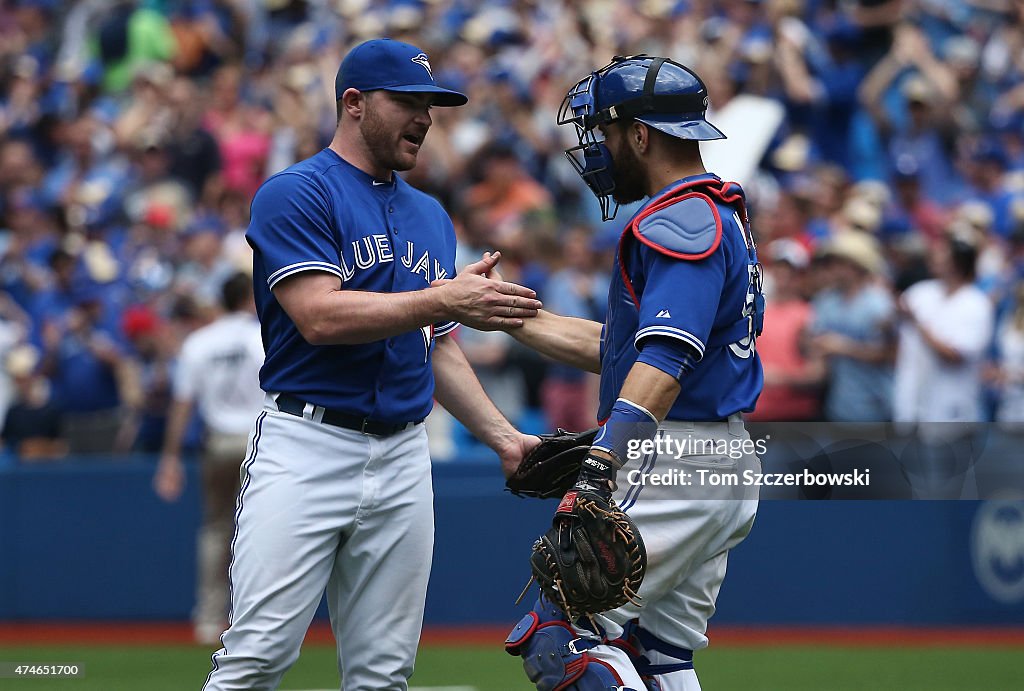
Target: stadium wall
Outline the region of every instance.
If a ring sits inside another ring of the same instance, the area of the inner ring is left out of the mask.
[[[715,623],[738,625],[1024,625],[1024,515],[1020,504],[994,502],[764,501],[752,534],[732,555]],[[0,469],[0,620],[187,620],[193,601],[196,533],[200,509],[196,465],[189,465],[188,488],[179,503],[164,504],[151,492],[153,458],[77,459],[45,466],[9,465]],[[513,622],[527,605],[513,605],[529,575],[525,560],[533,539],[546,526],[555,503],[520,500],[502,492],[496,461],[483,459],[435,466],[436,544],[426,618],[429,625],[498,624]]]

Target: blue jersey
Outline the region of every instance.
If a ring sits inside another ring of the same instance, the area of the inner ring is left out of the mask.
[[[314,346],[307,342],[271,292],[277,282],[302,271],[323,271],[340,277],[343,289],[387,293],[424,289],[435,279],[454,278],[455,236],[451,220],[438,202],[394,175],[391,182],[380,182],[342,159],[332,149],[327,149],[269,178],[255,194],[247,239],[254,251],[254,287],[266,358],[259,377],[265,391],[288,393],[316,405],[384,422],[399,423],[422,420],[431,410],[434,385],[430,356],[434,338],[448,333],[458,326],[455,322],[440,323],[367,344]]]
[[[681,179],[659,192],[632,217],[620,240],[609,295],[607,316],[602,334],[599,420],[605,421],[646,338],[668,337],[687,347],[697,365],[681,379],[681,391],[665,419],[693,421],[719,420],[739,411],[752,411],[763,384],[762,366],[754,348],[763,308],[760,292],[760,270],[739,187],[708,174]]]

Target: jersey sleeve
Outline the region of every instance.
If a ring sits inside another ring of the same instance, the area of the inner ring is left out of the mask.
[[[446,335],[454,331],[460,324],[458,322],[451,321],[435,324],[434,329],[434,337]]]
[[[446,212],[437,205],[443,218],[445,230],[445,256],[439,260],[442,270],[447,273],[447,278],[454,278],[456,274],[455,260],[456,256],[456,238],[453,225]],[[434,323],[433,336],[438,337],[452,333],[460,324],[456,320]]]
[[[696,361],[703,357],[708,338],[713,326],[725,280],[725,258],[721,248],[700,260],[683,260],[668,256],[648,247],[640,249],[645,275],[645,286],[640,304],[638,328],[633,342],[637,349],[642,350],[643,340],[654,335],[675,339],[692,349]]]
[[[339,263],[340,252],[339,241],[332,228],[330,205],[324,192],[312,179],[300,174],[286,172],[270,178],[258,191],[252,202],[251,224],[245,236],[262,261],[269,289],[288,276],[305,271],[323,271],[344,278]]]

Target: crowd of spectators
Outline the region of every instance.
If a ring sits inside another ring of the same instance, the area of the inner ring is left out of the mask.
[[[186,335],[215,316],[220,284],[252,259],[244,238],[250,197],[265,177],[325,147],[336,125],[333,79],[342,54],[361,40],[386,34],[426,48],[438,82],[470,94],[468,107],[433,110],[434,125],[409,182],[441,199],[457,224],[460,264],[476,259],[483,249],[502,249],[504,275],[531,286],[556,311],[601,320],[615,240],[628,209],[613,223],[601,223],[598,206],[562,154],[571,134],[556,127],[556,111],[569,85],[616,54],[665,54],[694,68],[707,81],[713,113],[743,107],[739,95],[781,103],[786,115],[746,186],[753,225],[766,271],[767,327],[757,346],[765,362],[766,386],[755,419],[877,421],[1024,419],[1024,4],[1010,0],[84,0],[0,0],[0,416],[6,448],[27,458],[82,452],[156,451],[160,448],[176,351]],[[593,377],[548,364],[503,335],[462,332],[463,346],[486,387],[507,415],[529,427],[586,426],[595,411]],[[469,441],[449,431],[454,450]]]

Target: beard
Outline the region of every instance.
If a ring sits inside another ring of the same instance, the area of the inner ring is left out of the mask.
[[[367,106],[360,126],[362,135],[368,149],[379,167],[384,170],[407,171],[415,167],[416,163],[416,154],[407,153],[400,150],[403,140],[397,137],[396,133],[390,130],[374,108],[367,102]]]
[[[613,165],[612,175],[615,186],[611,196],[615,202],[621,205],[629,204],[642,199],[647,196],[647,173],[642,163],[631,148],[622,141],[617,151],[612,153]]]

